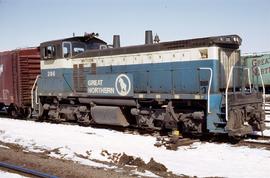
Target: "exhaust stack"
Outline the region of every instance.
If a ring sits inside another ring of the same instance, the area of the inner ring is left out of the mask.
[[[152,31],[151,30],[147,30],[146,32],[145,30],[145,44],[153,44],[153,38]]]
[[[113,35],[113,48],[120,48],[120,35]]]

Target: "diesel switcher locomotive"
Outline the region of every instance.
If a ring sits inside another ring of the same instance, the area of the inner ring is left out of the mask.
[[[94,33],[85,35],[41,43],[40,47],[41,59],[41,74],[32,90],[33,97],[32,105],[39,113],[41,119],[49,119],[57,122],[66,121],[73,121],[85,125],[96,124],[157,129],[177,129],[183,133],[193,133],[197,134],[208,133],[225,133],[231,136],[242,136],[257,131],[264,131],[264,93],[256,89],[257,83],[250,83],[250,69],[241,64],[239,47],[242,39],[236,35],[219,36],[166,42],[153,41],[152,32],[146,30],[145,44],[141,45],[120,47],[120,39],[118,35],[114,36],[113,45],[109,45],[97,37]],[[259,80],[263,79],[259,74]]]

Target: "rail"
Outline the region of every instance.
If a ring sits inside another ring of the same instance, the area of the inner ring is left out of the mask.
[[[210,111],[210,95],[212,82],[212,78],[213,72],[212,68],[204,67],[198,69],[201,70],[209,70],[210,72],[209,82],[207,94],[207,109],[208,113],[212,113]]]
[[[3,162],[0,162],[0,167],[1,167],[12,170],[23,173],[25,173],[29,175],[36,176],[42,178],[57,178],[59,177],[55,176],[44,173],[34,170],[30,169],[15,165]]]
[[[240,69],[243,67],[239,66],[232,66],[232,68],[230,70],[229,77],[227,83],[225,94],[225,104],[226,114],[225,112],[226,116],[225,117],[226,121],[228,121],[228,91],[231,79],[232,73],[235,68],[240,68]],[[256,66],[256,69],[257,67],[260,75],[260,78],[262,82],[263,92],[263,108],[265,108],[265,88],[262,76],[260,67]],[[250,75],[249,68],[243,68],[244,70],[248,70],[248,76],[249,80],[250,92],[251,94],[251,84]]]
[[[37,101],[37,94],[35,94],[35,99],[34,96],[34,91],[38,80],[40,76],[41,75],[37,75],[37,76],[31,90],[31,107],[34,108],[34,98],[37,105],[38,104]]]

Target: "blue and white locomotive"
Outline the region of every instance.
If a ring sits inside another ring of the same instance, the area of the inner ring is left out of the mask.
[[[41,118],[57,121],[73,121],[82,124],[95,124],[125,126],[133,126],[141,128],[162,129],[178,129],[184,133],[227,133],[232,136],[242,136],[257,131],[263,131],[265,127],[264,122],[264,94],[256,90],[256,85],[249,82],[249,69],[242,67],[240,60],[240,52],[241,38],[236,35],[222,36],[165,42],[160,43],[156,39],[154,44],[151,31],[146,31],[146,44],[126,47],[120,47],[119,36],[114,36],[114,42],[112,46],[99,39],[93,34],[46,42],[40,44],[41,56],[41,74],[37,86],[37,103],[36,108],[39,112]]]

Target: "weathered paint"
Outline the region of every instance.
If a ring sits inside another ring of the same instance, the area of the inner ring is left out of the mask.
[[[24,49],[20,49],[11,51],[1,52],[0,55],[0,103],[3,103],[9,106],[12,102],[18,106],[26,105],[30,105],[31,101],[31,89],[37,76],[40,72],[40,61],[39,50],[36,48],[26,48]]]

